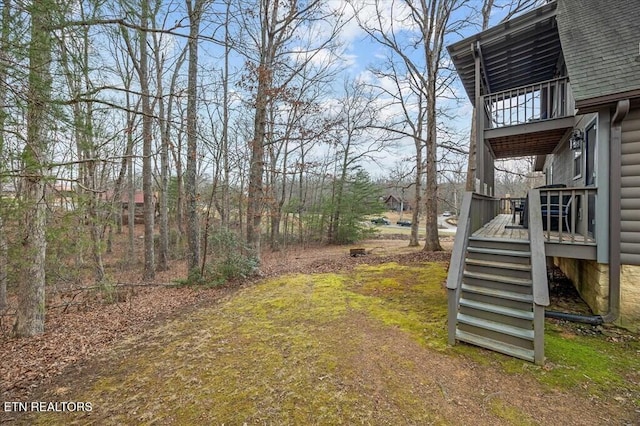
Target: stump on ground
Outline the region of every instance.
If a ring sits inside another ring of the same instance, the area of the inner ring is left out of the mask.
[[[353,257],[362,256],[366,255],[366,250],[363,248],[354,248],[350,249],[350,256]]]

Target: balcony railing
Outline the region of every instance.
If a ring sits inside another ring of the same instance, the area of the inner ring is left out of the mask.
[[[596,219],[595,214],[595,199],[597,192],[597,187],[583,187],[581,188],[539,188],[540,200],[540,205],[543,233],[545,242],[581,245],[595,245],[596,241],[595,236]],[[526,211],[524,219],[524,226],[528,227],[530,212]]]
[[[494,93],[483,96],[484,105],[486,116],[485,129],[496,128],[528,123],[547,119],[565,117],[573,114],[569,82],[567,77],[564,77]]]

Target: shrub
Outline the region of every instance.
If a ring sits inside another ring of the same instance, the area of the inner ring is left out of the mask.
[[[210,235],[209,240],[212,256],[211,266],[213,271],[217,278],[223,281],[239,278],[244,278],[249,275],[254,271],[258,264],[255,256],[235,232],[224,229],[220,229]]]
[[[208,245],[209,259],[203,271],[197,270],[191,270],[186,280],[177,280],[178,285],[195,285],[214,286],[221,285],[231,280],[245,278],[253,273],[258,265],[256,257],[252,254],[250,249],[246,246],[235,232],[224,229],[219,229],[212,233],[209,237]]]

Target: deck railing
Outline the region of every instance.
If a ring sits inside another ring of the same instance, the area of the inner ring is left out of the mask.
[[[534,189],[529,192],[530,217],[529,236],[531,258],[531,267],[532,289],[534,305],[534,356],[536,364],[544,364],[544,313],[545,307],[549,305],[549,298],[544,241],[542,237],[542,222],[541,189]]]
[[[448,311],[449,343],[454,345],[455,341],[456,314],[459,295],[459,289],[462,280],[464,259],[467,248],[469,238],[472,234],[494,218],[499,212],[500,204],[500,200],[498,199],[471,192],[466,192],[463,197],[449,270],[447,281],[448,297]]]
[[[470,232],[472,234],[489,222],[499,214],[500,210],[500,199],[495,198],[477,193],[473,193],[471,202],[470,220]]]
[[[571,96],[567,77],[563,77],[490,94],[483,96],[483,103],[486,115],[485,128],[489,129],[528,123],[530,122],[573,115],[573,111],[569,111],[569,100]]]
[[[539,188],[542,217],[543,232],[545,241],[550,242],[592,245],[596,244],[595,231],[596,218],[595,213],[595,199],[598,188],[592,187],[575,187],[573,188]]]
[[[499,199],[499,214],[509,214],[512,212],[511,203],[511,198],[505,197],[503,197]]]

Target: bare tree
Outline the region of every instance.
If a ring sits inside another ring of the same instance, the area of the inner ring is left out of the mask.
[[[425,144],[426,97],[421,85],[421,81],[413,78],[411,73],[401,71],[402,64],[397,64],[391,51],[384,63],[372,69],[375,75],[384,82],[391,82],[391,85],[381,85],[377,88],[389,99],[389,103],[386,107],[400,110],[398,117],[391,120],[386,124],[385,130],[399,138],[406,137],[413,141],[415,152],[413,171],[413,205],[409,246],[418,247],[419,223],[423,194],[424,164],[423,160]]]
[[[105,275],[102,252],[103,248],[103,240],[102,219],[99,209],[98,193],[100,189],[98,182],[98,153],[95,145],[94,112],[94,103],[88,98],[86,102],[76,102],[72,104],[73,128],[78,160],[78,179],[77,191],[84,204],[91,243],[91,252],[93,260],[94,276],[96,282],[102,282]],[[65,37],[59,40],[61,63],[71,99],[77,99],[83,94],[93,92],[93,83],[90,76],[90,66],[89,62],[91,45],[89,34],[90,26],[82,26],[78,28],[64,30]],[[78,6],[77,12],[81,20],[86,21],[95,19],[97,10],[91,7],[91,3],[84,3]],[[91,17],[86,15],[92,13]]]
[[[172,123],[173,106],[176,96],[177,81],[188,50],[188,45],[183,48],[172,65],[173,70],[169,86],[168,93],[164,93],[164,85],[163,76],[168,58],[166,58],[164,46],[165,36],[161,31],[156,31],[152,34],[156,81],[156,101],[158,108],[158,116],[160,140],[160,160],[159,211],[159,240],[157,270],[163,271],[168,269],[169,245],[169,208],[168,204],[169,188],[169,152]],[[155,16],[161,3],[157,1]],[[153,22],[154,29],[158,30],[155,18]]]
[[[268,112],[273,99],[289,86],[290,82],[310,63],[319,52],[335,43],[335,38],[339,25],[336,11],[328,9],[326,3],[320,0],[303,1],[259,0],[257,8],[246,9],[241,4],[237,16],[241,20],[240,25],[245,32],[245,42],[237,47],[247,58],[248,70],[251,74],[247,85],[251,87],[254,94],[253,103],[255,110],[253,122],[253,134],[250,141],[251,157],[249,167],[249,174],[247,212],[247,242],[258,259],[260,258],[261,228],[264,200],[264,190],[263,186],[265,165],[264,161]],[[330,30],[327,35],[321,35],[312,26],[321,22],[330,23]],[[304,51],[300,51],[300,46],[306,46]],[[307,40],[306,45],[301,39]]]
[[[7,279],[8,257],[8,247],[6,237],[6,232],[4,225],[3,213],[0,209],[0,311],[4,310],[7,305]],[[0,33],[0,50],[1,54],[8,55],[9,49],[11,22],[11,0],[3,0],[2,5],[2,23]],[[4,165],[5,143],[5,125],[7,116],[6,107],[0,108],[0,176]],[[0,58],[0,105],[6,105],[7,93],[7,66],[4,58]],[[2,191],[4,178],[0,177],[0,191]]]
[[[141,0],[140,7],[141,11],[140,20],[139,43],[139,59],[138,70],[141,93],[142,123],[143,157],[142,175],[143,181],[144,221],[144,278],[151,281],[155,276],[154,243],[155,199],[152,184],[152,138],[153,114],[149,84],[148,49],[149,5],[149,0]]]
[[[136,71],[134,62],[138,55],[135,45],[129,41],[121,27],[116,31],[110,32],[112,50],[112,56],[114,60],[114,72],[121,79],[124,92],[124,128],[126,149],[121,164],[121,173],[126,173],[127,179],[126,183],[127,217],[127,249],[124,255],[127,264],[132,265],[136,264],[135,241],[135,180],[134,155],[137,139],[135,133],[140,117],[140,108],[141,98],[133,91],[134,78]],[[115,190],[114,202],[119,204],[118,214],[123,215],[122,202],[125,198]],[[124,186],[124,175],[121,180]]]
[[[27,141],[23,154],[24,163],[23,200],[25,205],[23,221],[22,254],[21,271],[18,292],[18,306],[14,328],[15,334],[20,337],[31,336],[44,332],[45,306],[46,209],[44,176],[48,143],[48,114],[51,102],[51,67],[53,43],[51,24],[58,8],[54,0],[43,0],[32,4],[28,9],[31,19],[31,31],[28,51],[29,61],[28,95],[27,100]]]
[[[361,27],[378,43],[391,51],[420,89],[424,98],[424,114],[426,161],[425,167],[426,179],[425,197],[426,231],[425,251],[441,250],[438,236],[437,215],[437,159],[436,155],[438,134],[437,129],[437,98],[447,89],[452,76],[442,76],[444,41],[445,35],[459,29],[459,22],[451,20],[452,13],[464,3],[460,0],[405,0],[400,2],[396,12],[395,1],[385,11],[386,2],[375,0],[375,16],[369,20],[361,16],[359,20]],[[417,148],[416,155],[416,172],[420,171],[422,159]],[[412,28],[412,37],[402,36],[409,26]]]
[[[333,210],[330,221],[328,237],[330,243],[336,242],[336,235],[340,219],[342,202],[345,186],[349,173],[353,172],[356,165],[364,159],[370,158],[373,153],[381,151],[384,147],[384,138],[380,135],[374,135],[369,131],[380,121],[377,112],[377,99],[364,83],[347,79],[343,83],[344,96],[340,102],[340,109],[337,115],[336,138],[336,173],[333,193]]]
[[[149,0],[140,0],[139,25],[134,26],[138,39],[138,47],[137,52],[126,26],[121,26],[121,35],[134,68],[140,85],[140,95],[142,130],[142,180],[144,220],[144,264],[143,279],[152,280],[155,276],[154,228],[155,222],[155,196],[153,192],[152,167],[153,123],[154,119],[150,83],[148,36],[149,32],[150,8]],[[135,204],[129,204],[130,211]]]
[[[186,0],[187,10],[190,21],[188,47],[189,54],[187,99],[187,159],[185,185],[187,208],[187,238],[188,244],[187,261],[188,271],[198,271],[200,259],[200,230],[197,203],[198,196],[196,183],[197,165],[197,92],[198,64],[198,38],[203,5],[203,0]]]

